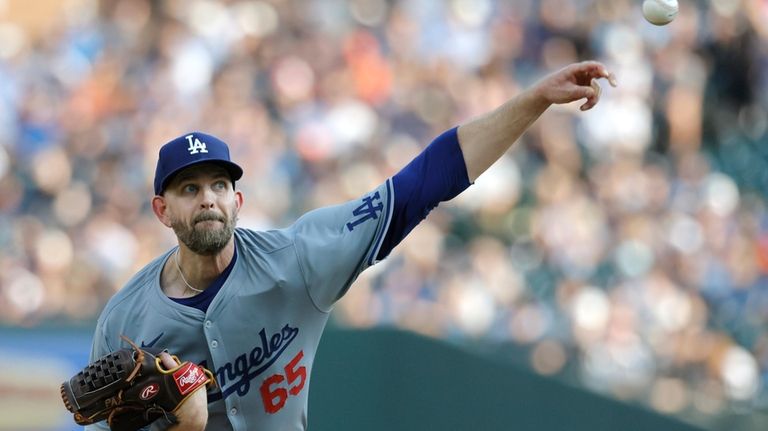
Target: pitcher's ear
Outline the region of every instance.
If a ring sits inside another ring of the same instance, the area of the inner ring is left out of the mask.
[[[152,209],[158,220],[166,226],[171,228],[171,220],[166,200],[164,196],[154,196],[151,202]]]
[[[244,202],[244,196],[242,192],[243,191],[237,190],[235,192],[235,197],[236,209],[239,211],[241,209]]]

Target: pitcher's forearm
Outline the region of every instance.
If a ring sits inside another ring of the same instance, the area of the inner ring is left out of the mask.
[[[568,103],[583,99],[587,99],[581,106],[582,111],[589,110],[597,104],[600,98],[600,87],[596,81],[601,78],[607,79],[611,86],[616,86],[616,79],[600,62],[586,61],[569,65],[558,71],[547,76],[500,107],[459,127],[458,132],[459,143],[464,155],[469,180],[472,182],[505,153],[550,105]]]
[[[458,128],[458,138],[464,157],[470,182],[474,182],[477,178],[505,153],[550,105],[545,99],[537,94],[536,89],[532,88],[524,91],[496,109],[490,112],[472,120]]]

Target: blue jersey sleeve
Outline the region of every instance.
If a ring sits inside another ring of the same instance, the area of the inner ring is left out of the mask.
[[[467,188],[470,184],[464,158],[458,141],[457,128],[453,128],[440,135],[421,153],[392,178],[393,190],[393,210],[391,222],[377,255],[377,261],[385,258],[397,244],[441,202],[452,199]]]
[[[296,249],[301,271],[310,296],[318,309],[325,311],[346,292],[352,283],[363,270],[386,257],[397,244],[442,201],[451,200],[470,185],[464,159],[458,141],[456,127],[437,137],[429,146],[398,173],[376,189],[361,198],[339,205],[317,209],[302,216],[290,229]]]

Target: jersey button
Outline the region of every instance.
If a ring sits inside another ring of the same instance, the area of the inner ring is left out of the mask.
[[[211,347],[214,348],[216,348],[218,346],[218,342],[215,340],[214,339],[211,343]]]
[[[212,322],[210,320],[206,320],[205,324],[203,325],[207,328],[210,328],[212,326]]]
[[[237,412],[237,408],[234,407],[230,409],[230,414],[232,415],[236,415],[238,411]]]

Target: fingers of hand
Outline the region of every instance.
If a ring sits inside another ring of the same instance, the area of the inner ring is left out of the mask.
[[[165,369],[168,370],[175,368],[178,365],[171,355],[166,352],[161,352],[159,356],[162,364]]]
[[[595,78],[605,78],[611,86],[616,87],[617,85],[617,81],[614,74],[608,71],[607,67],[602,63],[594,61],[585,61],[575,65],[574,73],[585,75],[588,80],[591,80]]]
[[[601,88],[598,83],[596,79],[592,79],[590,83],[590,90],[587,96],[587,101],[579,108],[583,111],[589,110],[597,104],[599,100],[601,93]]]

